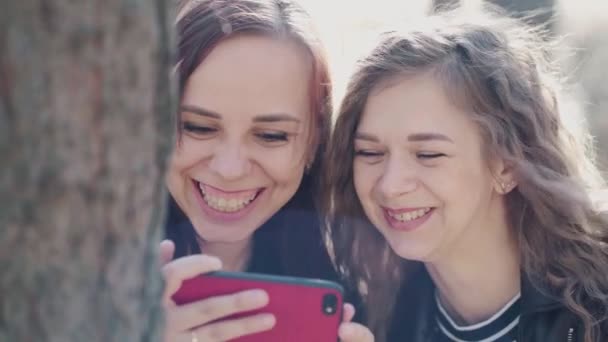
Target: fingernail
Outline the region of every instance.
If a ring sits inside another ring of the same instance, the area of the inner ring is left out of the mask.
[[[268,315],[263,315],[261,318],[261,323],[263,326],[270,327],[274,326],[276,322],[275,316],[271,314],[266,314]]]

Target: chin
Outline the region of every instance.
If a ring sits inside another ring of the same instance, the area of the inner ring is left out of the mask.
[[[201,232],[197,230],[197,234],[203,241],[211,243],[227,243],[225,244],[235,243],[247,240],[253,236],[253,232],[249,233],[239,234],[231,234],[229,235],[220,233],[210,232],[205,232],[201,233]]]
[[[251,238],[256,230],[259,228],[259,225],[247,225],[247,227],[219,226],[217,224],[206,222],[201,222],[194,225],[195,230],[198,236],[205,241],[216,243],[233,243],[242,241]]]
[[[427,262],[431,261],[432,249],[420,244],[409,241],[406,243],[399,241],[400,242],[389,243],[393,252],[403,259],[409,260],[410,261]]]

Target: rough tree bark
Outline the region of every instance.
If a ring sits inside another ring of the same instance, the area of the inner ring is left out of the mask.
[[[157,267],[157,248],[160,237],[164,196],[162,177],[172,138],[171,114],[175,100],[170,74],[172,11],[169,7],[172,2],[164,0],[106,0],[72,1],[21,0],[0,2],[0,268],[0,341],[158,341],[162,327],[159,300],[162,283]]]

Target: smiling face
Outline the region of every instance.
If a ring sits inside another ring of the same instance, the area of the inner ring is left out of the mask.
[[[252,233],[289,201],[299,187],[310,152],[309,143],[311,113],[308,88],[310,83],[311,60],[304,49],[291,42],[262,36],[242,35],[223,41],[209,54],[188,79],[181,102],[181,139],[173,153],[167,177],[169,191],[193,224],[200,237],[209,242],[232,242],[245,240],[251,237]]]
[[[431,262],[475,247],[481,235],[491,233],[490,227],[495,226],[502,202],[496,200],[495,179],[483,155],[482,140],[476,125],[465,111],[453,105],[445,95],[443,87],[431,74],[423,74],[418,76],[400,80],[371,93],[364,109],[355,140],[354,181],[357,194],[368,217],[384,236],[394,251],[403,258]]]

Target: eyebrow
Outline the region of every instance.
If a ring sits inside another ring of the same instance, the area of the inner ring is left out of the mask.
[[[408,136],[407,139],[410,142],[415,142],[432,141],[436,140],[440,141],[444,141],[453,143],[453,140],[445,135],[437,133],[416,133]],[[355,135],[355,139],[368,141],[373,142],[379,142],[379,139],[375,136],[367,133],[357,132]]]
[[[432,140],[444,141],[454,143],[452,139],[445,135],[437,133],[415,133],[415,134],[408,135],[407,140],[411,142],[434,141]]]
[[[370,134],[358,132],[355,135],[355,139],[358,140],[362,140],[374,142],[379,142],[379,139],[375,136]]]
[[[253,118],[253,122],[266,123],[278,122],[285,121],[289,121],[299,123],[302,121],[300,119],[292,115],[285,113],[272,113],[270,114],[266,114],[258,115]],[[222,117],[219,113],[209,110],[203,108],[198,106],[188,105],[181,105],[181,112],[188,112],[207,117],[215,119],[221,119]]]
[[[181,105],[180,108],[182,112],[188,112],[207,117],[215,119],[221,119],[221,115],[218,113],[205,109],[201,107],[189,105]]]
[[[300,119],[292,115],[285,113],[272,113],[274,114],[269,114],[259,115],[255,117],[254,117],[253,121],[255,122],[268,123],[285,121],[289,121],[293,122],[300,123]]]

